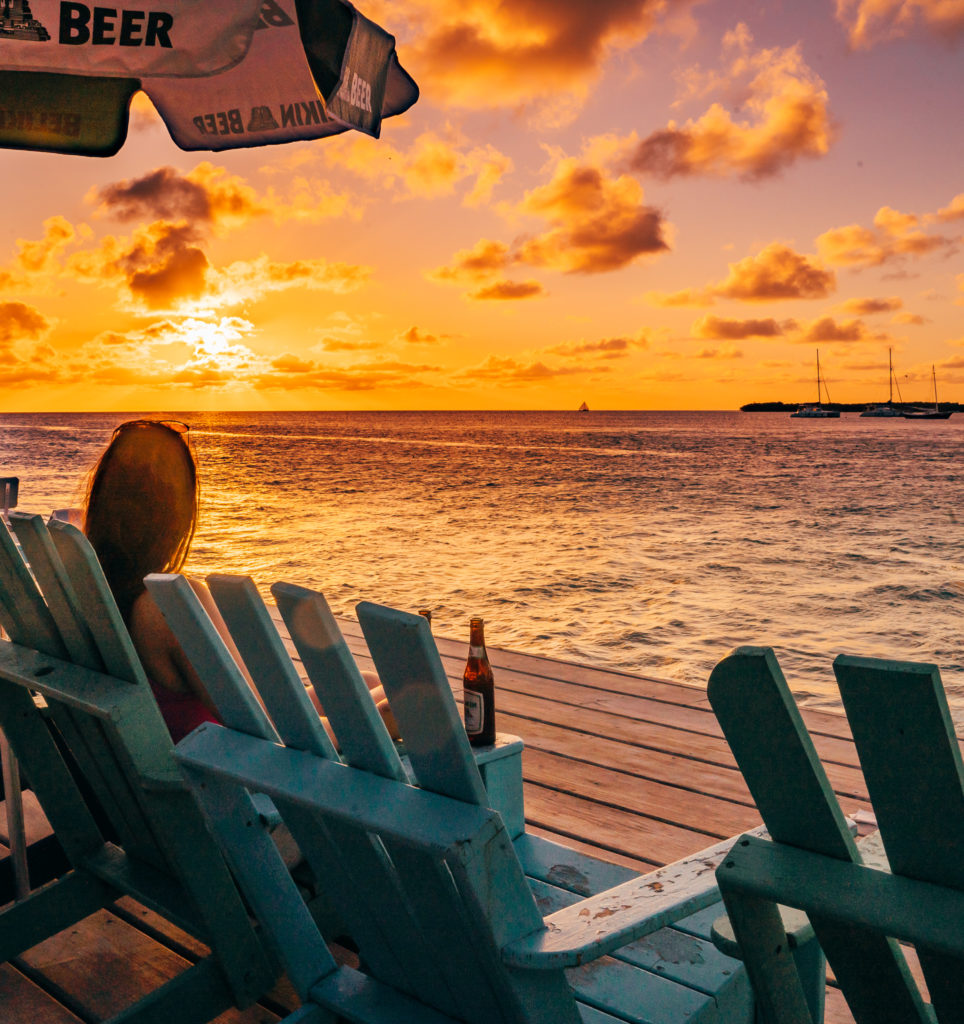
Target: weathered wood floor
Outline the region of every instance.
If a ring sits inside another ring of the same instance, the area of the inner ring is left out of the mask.
[[[759,818],[701,689],[489,648],[497,683],[497,729],[525,740],[524,768],[527,829],[644,872],[758,824]],[[135,904],[121,904],[38,946],[0,970],[0,1023],[29,1020],[37,1024],[101,1021],[178,971],[184,960],[198,957],[198,945]],[[803,713],[846,813],[870,806],[845,718],[815,711]],[[283,983],[263,1005],[219,1018],[223,1024],[268,1024],[298,1005]],[[465,643],[439,639],[438,644],[458,697],[466,650]],[[853,1021],[838,991],[829,988],[826,1020],[831,1024]],[[363,668],[371,667],[357,623],[343,622],[346,638]]]

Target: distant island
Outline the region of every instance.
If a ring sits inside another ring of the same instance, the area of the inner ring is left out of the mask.
[[[781,401],[772,401],[768,402],[753,402],[742,405],[739,411],[754,412],[795,412],[803,403],[799,402],[789,403]],[[862,412],[870,405],[883,403],[822,403],[824,408],[841,412]],[[910,410],[918,408],[928,408],[933,406],[933,401],[915,403],[914,402],[892,403],[897,410]],[[940,408],[945,411],[961,412],[964,408],[960,403],[941,401]]]

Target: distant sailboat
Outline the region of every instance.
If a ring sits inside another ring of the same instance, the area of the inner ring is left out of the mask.
[[[826,393],[828,404],[830,400],[825,380],[821,379],[819,357],[819,350],[817,350],[816,358],[817,362],[817,404],[808,404],[802,405],[794,412],[790,414],[792,418],[813,418],[818,419],[839,418],[840,414],[838,410],[833,410],[826,408],[822,405],[822,394],[821,385]]]
[[[951,411],[941,411],[937,399],[936,376],[936,369],[932,364],[932,372],[934,395],[934,406],[933,410],[922,408],[917,408],[906,411],[902,414],[904,419],[925,420],[939,420],[948,419],[951,415]]]
[[[881,404],[869,407],[860,413],[860,417],[887,418],[900,418],[902,415],[901,409],[893,405],[893,389],[894,377],[892,365],[892,349],[888,349],[889,375],[889,396],[886,404]]]
[[[588,412],[589,408],[586,402],[584,400],[579,407],[577,411],[582,412]]]

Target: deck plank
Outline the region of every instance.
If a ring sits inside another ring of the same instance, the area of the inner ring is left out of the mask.
[[[100,1020],[114,1015],[147,993],[168,981],[187,966],[188,962],[165,946],[105,909],[97,912],[74,926],[34,946],[15,961],[16,967],[28,971],[35,982],[42,977],[44,989],[87,1020]],[[216,1018],[217,1024],[266,1024],[279,1020],[277,1016],[259,1005],[244,1011],[230,1010]]]
[[[12,965],[8,963],[0,966],[0,1012],[4,1021],[30,1022],[30,1024],[81,1024],[81,1019],[71,1012]]]

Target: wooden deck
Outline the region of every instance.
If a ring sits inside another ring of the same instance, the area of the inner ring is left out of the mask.
[[[644,872],[759,824],[759,818],[702,690],[654,679],[596,669],[489,648],[497,685],[497,729],[522,737],[527,829]],[[39,945],[0,969],[0,1021],[29,1020],[37,1024],[101,1021],[179,970],[185,959],[195,960],[203,949],[138,905],[122,903]],[[845,717],[819,712],[803,713],[845,812],[870,807]],[[242,1013],[230,1012],[217,1019],[224,1024],[269,1024],[298,1005],[294,996],[283,982],[265,1003]],[[466,643],[440,639],[437,643],[458,697]],[[357,622],[342,622],[347,640],[363,669],[371,666]],[[831,1024],[853,1021],[838,991],[828,988],[827,1021]]]

